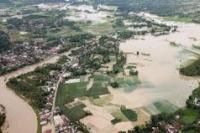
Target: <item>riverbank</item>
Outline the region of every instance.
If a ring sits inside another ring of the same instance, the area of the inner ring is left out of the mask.
[[[32,71],[36,68],[45,64],[50,63],[54,63],[59,59],[60,55],[56,55],[56,56],[49,58],[43,61],[33,65],[27,66],[18,70],[2,76],[0,78],[0,103],[5,106],[5,107],[7,110],[7,116],[6,121],[8,124],[8,128],[4,131],[2,132],[9,133],[15,133],[13,132],[22,133],[36,133],[37,131],[37,117],[32,107],[25,101],[17,95],[10,89],[6,86],[6,83],[10,78],[19,76],[19,75],[27,73]],[[64,53],[61,55],[68,54],[68,52],[67,52],[65,53]]]

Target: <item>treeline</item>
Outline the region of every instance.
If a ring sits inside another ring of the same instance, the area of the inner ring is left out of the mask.
[[[125,12],[130,11],[138,12],[145,11],[163,16],[174,15],[181,12],[189,10],[191,10],[191,5],[193,8],[194,9],[198,9],[199,1],[197,0],[191,0],[189,4],[187,0],[125,0],[127,1],[121,0],[95,0],[96,3],[94,4],[101,4],[114,5],[118,7],[119,9],[120,10]],[[183,9],[184,6],[184,10]]]
[[[2,52],[6,50],[10,49],[12,44],[11,44],[9,35],[3,31],[0,30],[0,52]]]

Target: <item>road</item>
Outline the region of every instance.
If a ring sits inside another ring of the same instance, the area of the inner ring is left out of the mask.
[[[7,128],[3,130],[3,132],[8,133],[36,133],[37,131],[37,117],[34,111],[28,103],[24,100],[18,96],[9,88],[7,88],[6,83],[10,78],[18,76],[32,71],[36,68],[45,64],[50,63],[54,63],[58,60],[61,55],[67,55],[70,53],[68,52],[62,54],[51,57],[39,63],[34,64],[17,70],[13,72],[7,74],[3,76],[0,76],[0,104],[4,105],[6,109],[7,112],[6,113],[7,118],[6,119],[6,123],[8,123],[8,127]]]
[[[54,95],[52,108],[51,113],[51,121],[54,132],[55,132],[55,124],[53,119],[55,107],[56,99],[59,86],[63,79],[63,74],[66,72],[64,71],[63,70],[62,74],[60,74],[58,82],[57,82]]]

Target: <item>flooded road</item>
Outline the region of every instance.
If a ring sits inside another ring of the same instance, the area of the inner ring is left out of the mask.
[[[39,63],[29,66],[23,68],[8,74],[0,77],[0,104],[4,105],[6,109],[7,113],[6,114],[6,123],[8,123],[8,125],[7,129],[3,130],[3,132],[8,133],[36,133],[37,131],[37,119],[36,115],[34,111],[29,104],[18,96],[10,89],[6,87],[6,80],[7,80],[12,77],[18,76],[25,73],[33,71],[36,67],[41,66],[44,64],[49,63],[54,63],[58,60],[60,55],[58,55],[53,57]],[[64,53],[67,54],[69,53]]]
[[[184,25],[179,25],[178,32],[172,33],[168,35],[156,37],[149,35],[135,39],[129,40],[120,44],[120,49],[125,53],[129,52],[136,53],[138,50],[140,53],[139,57],[133,54],[127,54],[127,64],[132,63],[136,63],[139,73],[139,77],[141,84],[135,89],[131,92],[127,93],[120,91],[113,90],[114,98],[112,102],[124,105],[128,107],[136,108],[146,106],[152,103],[161,99],[167,100],[172,103],[179,107],[183,107],[187,98],[191,93],[193,89],[198,86],[198,81],[194,78],[186,77],[179,74],[179,68],[181,64],[183,64],[190,59],[194,59],[198,57],[198,54],[194,54],[187,49],[192,49],[192,44],[194,44],[200,40],[200,25],[190,24],[182,24]],[[168,42],[175,42],[181,46],[173,46]]]

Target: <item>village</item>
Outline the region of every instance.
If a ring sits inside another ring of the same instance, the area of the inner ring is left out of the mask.
[[[136,126],[135,131],[141,129],[137,125],[145,124],[151,119],[150,116],[170,110],[175,111],[177,110],[173,102],[161,99],[155,99],[162,95],[166,96],[165,99],[170,99],[163,93],[158,91],[151,96],[152,91],[158,88],[165,88],[165,86],[157,86],[153,76],[148,79],[141,79],[145,73],[150,71],[144,69],[152,65],[154,61],[158,61],[152,70],[156,69],[158,64],[162,64],[159,59],[154,57],[156,53],[151,53],[154,46],[158,44],[157,40],[148,46],[150,51],[142,48],[144,43],[149,44],[149,38],[157,38],[165,44],[167,39],[159,38],[163,35],[167,37],[176,32],[178,27],[173,25],[169,25],[150,17],[148,18],[145,13],[122,12],[114,7],[108,9],[97,7],[87,6],[83,3],[62,4],[42,4],[18,8],[16,12],[9,8],[0,10],[1,19],[0,26],[1,35],[3,36],[9,47],[4,47],[5,45],[0,50],[0,76],[29,65],[50,59],[55,56],[60,56],[57,62],[42,65],[38,67],[33,71],[8,79],[4,78],[8,87],[12,89],[29,103],[35,111],[38,117],[38,131],[44,133],[53,133],[106,132],[121,132],[121,130],[129,130]],[[176,133],[182,128],[182,124],[178,120],[182,120],[181,114],[177,114],[175,118],[171,121],[160,120],[158,116],[158,123],[152,126],[153,132],[156,133],[163,129],[170,133]],[[200,108],[200,101],[199,96],[195,96],[188,102],[197,108]],[[161,54],[162,60],[168,58],[162,54],[164,48],[170,51],[169,44],[162,46],[157,53]],[[185,81],[182,86],[182,79],[174,79],[180,85],[172,84],[184,89]],[[186,95],[177,100],[177,101],[185,104]],[[150,90],[142,99],[137,97],[147,90]],[[127,47],[123,47],[128,41],[132,41]],[[198,125],[196,116],[193,124]],[[192,113],[197,114],[196,110],[191,110]],[[178,49],[178,45],[173,47]],[[154,100],[159,100],[156,104]],[[151,75],[157,75],[156,72]],[[151,112],[153,110],[157,113]]]
[[[71,73],[66,71],[66,68],[69,68],[67,69],[78,67],[78,63],[76,63],[76,59],[71,59],[71,61],[66,63],[63,65],[63,69],[60,71],[55,72],[50,76],[52,77],[51,80],[46,82],[47,84],[47,86],[43,86],[43,89],[48,92],[49,95],[46,96],[47,102],[45,105],[45,107],[41,109],[41,112],[39,112],[40,121],[40,125],[43,133],[75,133],[77,132],[77,128],[74,124],[70,122],[69,118],[63,114],[58,106],[55,106],[55,102],[57,94],[57,90],[60,84],[60,83],[67,82],[65,79],[71,77]],[[72,81],[71,83],[75,82],[72,80],[71,80]]]

